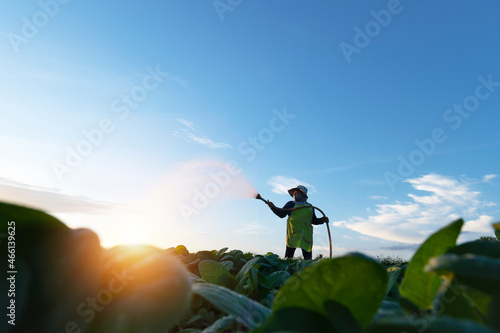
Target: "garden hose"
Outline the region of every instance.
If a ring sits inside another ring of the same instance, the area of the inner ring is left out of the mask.
[[[298,209],[307,208],[312,208],[317,210],[324,216],[322,217],[326,217],[325,213],[320,209],[317,207],[311,205],[309,206],[304,206],[293,208],[286,209],[275,207],[279,210],[286,211],[293,211]],[[332,243],[330,230],[329,225],[329,223],[325,223],[327,228],[329,240],[329,248],[330,252],[329,253],[331,259],[332,257]],[[260,194],[257,194],[256,199],[258,199],[264,201],[267,205],[269,201],[264,199]]]

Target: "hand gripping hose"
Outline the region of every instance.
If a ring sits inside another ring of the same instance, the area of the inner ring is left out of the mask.
[[[320,209],[317,207],[310,205],[312,206],[305,206],[287,209],[280,208],[276,207],[278,210],[287,211],[293,211],[298,209],[307,208],[312,208],[317,210],[324,216],[322,217],[326,217],[325,213]],[[332,257],[332,243],[330,230],[329,225],[329,223],[325,223],[327,228],[329,240],[329,248],[330,252],[329,253],[331,259]],[[263,198],[262,197],[260,194],[257,194],[256,199],[257,199],[264,201],[267,205],[268,203],[268,201]]]

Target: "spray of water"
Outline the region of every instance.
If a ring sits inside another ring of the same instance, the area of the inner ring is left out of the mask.
[[[148,195],[146,200],[147,210],[156,212],[156,216],[169,216],[168,220],[182,218],[186,221],[186,216],[191,217],[199,214],[214,202],[239,198],[251,198],[255,199],[258,193],[241,169],[236,164],[221,159],[211,158],[202,158],[178,164],[169,170],[167,174],[155,183],[155,190]]]
[[[176,188],[183,197],[187,199],[199,193],[211,200],[215,200],[231,198],[255,198],[257,191],[237,165],[220,159],[199,159],[183,163],[174,170],[168,180],[166,186]]]

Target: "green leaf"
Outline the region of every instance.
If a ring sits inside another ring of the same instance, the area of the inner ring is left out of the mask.
[[[325,332],[333,333],[337,332],[328,319],[328,318],[323,315],[312,310],[298,307],[281,308],[272,314],[272,315],[257,332],[260,333],[291,332],[316,333],[327,333]]]
[[[272,273],[267,276],[267,286],[271,289],[280,287],[285,281],[289,279],[291,275],[288,272],[284,271],[277,271]]]
[[[402,269],[396,266],[394,266],[392,267],[387,268],[388,278],[388,282],[385,295],[386,297],[389,292],[390,292],[394,284],[397,280],[400,274],[401,270]]]
[[[223,261],[219,262],[226,267],[229,272],[234,266],[233,262],[228,260]]]
[[[182,264],[177,257],[170,255],[159,249],[152,246],[118,246],[105,251],[106,263],[101,279],[104,283],[103,287],[110,289],[110,291],[118,290],[112,294],[112,306],[106,307],[104,311],[97,314],[96,320],[91,322],[91,332],[136,332],[138,327],[145,332],[156,332],[168,330],[169,327],[175,325],[190,309],[192,302],[192,280]],[[121,284],[110,286],[108,281],[119,281],[118,277],[122,280]],[[83,299],[98,296],[100,292],[85,295]],[[75,307],[68,309],[75,313]],[[83,319],[88,320],[88,316],[84,316]],[[81,297],[78,302],[83,302]]]
[[[258,287],[258,274],[257,270],[253,267],[251,267],[248,272],[248,285],[250,289],[250,291],[253,291],[257,289]]]
[[[402,282],[400,290],[401,295],[422,308],[430,308],[437,292],[441,284],[441,277],[424,271],[424,267],[431,257],[443,254],[455,245],[458,236],[464,223],[461,218],[431,235],[419,248],[411,260],[405,273],[405,276]]]
[[[491,304],[493,300],[492,296],[477,289],[473,288],[469,286],[464,286],[464,293],[466,296],[474,305],[480,312],[482,317],[490,317]]]
[[[196,255],[200,261],[209,260],[215,260],[217,259],[214,253],[213,253],[209,251],[200,251],[196,253]]]
[[[223,256],[223,254],[229,249],[226,247],[224,248],[223,248],[216,253],[216,258],[219,259]]]
[[[231,329],[235,320],[235,316],[226,316],[222,318],[221,318],[216,321],[209,327],[203,330],[201,333],[208,333],[225,332],[229,329]]]
[[[361,254],[355,253],[332,259],[325,259],[303,270],[290,278],[280,289],[275,299],[274,310],[290,307],[303,307],[327,316],[324,305],[328,301],[335,301],[340,303],[348,309],[359,324],[364,327],[370,322],[377,310],[384,296],[387,285],[388,276],[385,268],[376,261]]]
[[[224,261],[229,260],[227,261],[231,260],[234,260],[233,255],[229,254],[225,254],[221,257],[220,261]]]
[[[187,249],[184,245],[179,245],[175,248],[175,252],[177,255],[181,255],[185,256],[189,255],[189,251]]]
[[[492,224],[492,225],[495,230],[495,234],[498,240],[500,241],[500,223],[496,223]]]
[[[236,281],[229,271],[226,266],[216,261],[212,260],[206,260],[199,263],[198,268],[201,276],[203,280],[207,282],[226,287],[233,290],[236,285]]]
[[[362,329],[347,307],[338,302],[330,300],[325,302],[325,310],[329,319],[331,323],[334,328],[335,332],[342,333],[361,333]]]
[[[263,323],[271,313],[270,309],[242,295],[223,287],[208,283],[195,283],[192,288],[193,292],[204,298],[214,305],[217,308],[227,314],[235,316],[236,320],[244,324],[251,329],[255,329]]]
[[[0,234],[8,235],[8,227],[12,231],[12,225],[15,229],[16,253],[16,257],[23,256],[33,250],[39,244],[49,238],[66,231],[70,230],[66,225],[54,217],[41,211],[29,208],[0,202]],[[1,253],[7,253],[3,251]]]
[[[245,263],[245,264],[236,275],[236,280],[239,281],[246,275],[253,266],[253,265],[261,258],[257,257],[255,258],[254,258]]]
[[[496,242],[477,240],[470,242],[464,243],[450,249],[447,253],[457,254],[458,255],[465,254],[469,253],[488,257],[500,259],[500,242]]]
[[[500,290],[498,287],[500,284],[500,259],[496,259],[478,255],[468,254],[462,255],[450,254],[446,254],[430,259],[425,269],[426,272],[435,272],[441,274],[451,272],[455,273],[461,283],[471,286],[494,296],[500,294]]]
[[[442,286],[442,290],[438,294],[434,302],[433,311],[434,315],[445,315],[460,319],[467,319],[475,321],[479,323],[483,323],[486,317],[481,315],[480,311],[474,303],[467,296],[465,289],[465,286],[459,284],[456,278],[452,277],[445,280]]]
[[[441,316],[437,317],[420,318],[406,317],[386,318],[376,322],[367,329],[366,333],[400,333],[404,332],[409,333],[441,333],[445,332],[462,333],[498,333],[498,332],[490,328],[468,320],[460,320],[445,316]]]

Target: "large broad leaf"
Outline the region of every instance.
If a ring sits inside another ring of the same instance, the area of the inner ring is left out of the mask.
[[[409,333],[441,333],[445,332],[462,333],[498,333],[498,332],[490,328],[468,320],[460,320],[444,316],[439,317],[417,318],[402,317],[388,318],[376,322],[367,329],[366,333],[400,333],[404,332]]]
[[[24,255],[30,253],[36,245],[44,241],[49,237],[53,237],[57,233],[63,232],[70,229],[56,218],[41,211],[20,206],[0,202],[0,234],[7,235],[9,229],[15,231],[16,252],[17,256]]]
[[[422,244],[413,257],[410,262],[401,285],[400,291],[401,295],[422,308],[430,308],[437,292],[441,284],[441,278],[435,274],[429,273],[424,271],[424,267],[430,258],[443,254],[451,248],[456,245],[456,241],[463,225],[464,221],[461,218],[438,231],[432,235]]]
[[[342,333],[361,333],[362,329],[356,320],[352,315],[348,308],[340,303],[335,301],[330,300],[324,303],[325,310],[330,321],[333,327],[335,332]]]
[[[357,322],[348,309],[340,303],[331,300],[325,302],[325,306],[326,316],[312,310],[300,307],[292,307],[282,308],[274,312],[262,327],[254,333],[292,332],[315,333],[361,333],[362,329]]]
[[[96,282],[98,278],[94,263],[99,262],[100,246],[96,235],[90,232],[70,229],[57,219],[41,211],[11,204],[0,203],[0,235],[5,235],[1,240],[0,252],[6,255],[0,266],[3,272],[14,271],[18,273],[8,273],[0,283],[1,290],[5,291],[0,298],[0,303],[5,310],[11,299],[16,301],[16,331],[22,332],[39,331],[61,331],[68,325],[78,325],[82,332],[86,332],[88,328],[82,317],[75,313],[76,307],[90,295],[95,295],[99,289]],[[11,278],[12,274],[15,279],[15,298],[8,298],[8,293],[11,286],[7,277]],[[15,261],[7,262],[7,253],[15,253]],[[2,332],[9,331],[2,326],[11,318],[4,316],[4,320],[0,326]],[[92,253],[93,262],[86,260],[86,253]],[[9,252],[7,247],[15,245]]]
[[[228,269],[225,265],[213,260],[206,260],[199,263],[198,268],[201,276],[203,280],[207,282],[226,287],[230,289],[234,289],[236,282],[235,278],[231,275]]]
[[[300,307],[309,309],[328,316],[325,306],[326,301],[334,301],[342,304],[362,327],[368,325],[376,312],[385,294],[388,277],[385,268],[376,261],[361,254],[354,253],[345,256],[332,259],[325,259],[314,265],[305,269],[293,276],[282,286],[275,299],[274,310],[291,307]]]
[[[284,271],[277,271],[268,275],[266,279],[267,279],[267,286],[271,289],[279,287],[287,280],[289,279],[291,275],[288,272]]]
[[[110,297],[102,306],[102,310],[94,320],[87,315],[88,311],[87,307],[83,307],[84,318],[92,323],[91,332],[118,332],[122,333],[141,332],[161,332],[166,331],[183,317],[190,308],[192,299],[192,279],[178,258],[152,246],[118,246],[105,251],[105,268],[102,274],[103,288],[94,297],[98,298],[104,293]]]
[[[470,242],[464,243],[450,249],[447,253],[451,253],[460,255],[463,254],[472,254],[484,256],[492,258],[500,259],[500,242],[485,241],[481,240],[478,240]]]
[[[450,254],[446,254],[431,259],[425,269],[426,272],[435,272],[443,274],[451,271],[457,275],[459,282],[473,287],[494,296],[500,296],[500,259],[496,259],[484,256],[469,254],[462,255]]]
[[[215,307],[229,315],[233,315],[237,321],[242,323],[251,329],[255,329],[263,323],[271,313],[270,309],[242,295],[223,287],[208,283],[195,283],[192,288],[193,293],[197,294],[204,298],[214,305]]]
[[[467,319],[481,323],[485,323],[486,316],[481,313],[481,309],[473,302],[467,293],[466,286],[458,284],[458,280],[451,273],[449,278],[445,279],[441,289],[434,302],[433,311],[434,315],[445,315],[460,319]]]

